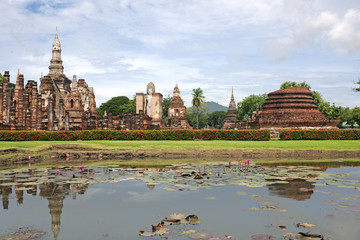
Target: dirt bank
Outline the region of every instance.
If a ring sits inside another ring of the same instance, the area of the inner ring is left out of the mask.
[[[0,150],[0,166],[17,164],[36,163],[42,162],[55,163],[68,160],[75,161],[79,161],[90,160],[95,161],[99,160],[128,161],[133,161],[150,159],[155,162],[165,160],[187,159],[196,161],[199,159],[213,161],[217,159],[222,160],[231,159],[235,160],[239,158],[243,159],[258,160],[285,160],[283,159],[305,160],[360,159],[360,151],[342,150],[292,150],[270,149],[215,149],[217,148],[206,149],[199,147],[186,147],[179,151],[160,149],[111,149],[95,148],[87,146],[70,144],[56,144],[39,150],[11,148]]]

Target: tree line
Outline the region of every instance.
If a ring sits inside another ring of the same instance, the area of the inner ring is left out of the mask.
[[[202,88],[192,89],[192,108],[187,108],[186,115],[187,120],[193,128],[198,129],[212,127],[217,128],[221,128],[222,124],[227,112],[223,111],[216,111],[208,114],[208,108],[204,101],[205,97]],[[338,127],[354,127],[356,124],[360,126],[360,107],[355,107],[353,108],[337,106],[333,103],[331,104],[323,99],[322,95],[316,91],[312,91],[312,96],[319,111],[325,115],[330,120],[340,120]],[[131,100],[125,96],[117,96],[102,104],[97,110],[100,117],[102,117],[105,111],[110,112],[114,115],[133,113],[136,111],[136,101],[135,96]],[[237,103],[237,119],[244,121],[247,121],[249,117],[255,111],[257,106],[261,110],[267,98],[267,93],[257,95],[253,94],[245,98],[241,101]],[[166,125],[168,118],[168,108],[172,101],[172,97],[168,96],[163,98],[163,116],[164,122]],[[288,81],[281,84],[280,89],[283,89],[295,87],[303,87],[312,88],[305,82],[300,83]],[[354,89],[356,91],[360,91],[360,80],[358,81],[359,87]]]

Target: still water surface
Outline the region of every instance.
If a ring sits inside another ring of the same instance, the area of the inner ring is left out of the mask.
[[[339,168],[289,166],[285,167],[264,167],[251,165],[247,168],[240,165],[208,164],[199,166],[187,165],[148,169],[140,168],[122,168],[115,166],[83,168],[73,167],[7,170],[0,171],[0,194],[2,205],[0,212],[0,239],[27,239],[18,237],[27,234],[37,239],[223,239],[230,235],[234,239],[252,239],[253,235],[261,234],[272,235],[267,239],[291,239],[290,233],[307,232],[324,235],[324,239],[360,240],[360,167],[337,167]],[[156,235],[152,237],[139,236],[139,231],[152,232],[152,225],[156,225],[172,214],[196,215],[202,222],[196,224],[182,224],[162,227],[169,229],[163,236]],[[297,226],[298,223],[315,224],[314,228]],[[203,234],[203,238],[195,238],[194,231]]]

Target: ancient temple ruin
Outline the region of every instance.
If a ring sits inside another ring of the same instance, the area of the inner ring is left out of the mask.
[[[37,82],[33,80],[29,80],[24,88],[24,76],[18,72],[15,88],[12,88],[10,84],[10,75],[9,71],[5,71],[2,83],[0,83],[0,129],[23,130],[65,130],[88,129],[97,129],[97,116],[94,90],[87,85],[84,79],[77,80],[74,75],[73,81],[68,79],[64,73],[64,69],[61,57],[61,45],[56,31],[55,37],[52,47],[52,58],[50,62],[48,75],[40,77],[39,91],[37,87]]]
[[[136,93],[136,114],[121,114],[113,117],[111,113],[105,113],[103,117],[99,122],[98,127],[100,129],[132,130],[144,130],[167,129],[177,129],[181,128],[186,129],[193,129],[188,123],[186,119],[186,108],[181,98],[180,91],[177,83],[174,89],[173,102],[169,105],[168,114],[168,123],[166,127],[163,121],[162,94],[160,93],[156,93],[154,84],[151,82],[147,85],[147,89],[146,93]]]
[[[273,137],[277,137],[280,130],[293,129],[337,129],[336,125],[340,121],[336,120],[329,120],[318,110],[312,97],[312,93],[307,87],[295,87],[276,91],[268,94],[268,96],[262,110],[254,120],[249,123],[251,128],[260,129],[269,129],[271,132]]]
[[[112,116],[112,113],[104,113],[103,119],[99,119],[98,125],[98,129],[104,129],[127,130],[149,130],[160,129],[164,126],[163,122],[162,105],[162,94],[155,91],[155,86],[151,81],[147,86],[147,90],[145,94],[143,93],[136,93],[136,113],[132,114],[121,114],[116,116]]]
[[[172,103],[169,105],[168,112],[168,127],[171,128],[175,128],[192,129],[192,128],[187,121],[186,116],[186,108],[181,98],[180,91],[178,86],[177,83],[175,87],[174,87]]]
[[[147,115],[147,116],[151,118],[152,125],[156,125],[161,126],[163,125],[163,121],[162,116],[163,118],[162,109],[162,99],[163,97],[161,93],[156,93],[155,88],[155,86],[151,81],[147,86],[146,94],[142,93],[136,93],[136,114],[140,114],[143,113]]]
[[[228,111],[223,121],[223,123],[221,129],[236,129],[240,128],[240,122],[236,117],[237,113],[237,109],[236,104],[234,99],[233,90],[232,91],[231,98],[229,106]]]

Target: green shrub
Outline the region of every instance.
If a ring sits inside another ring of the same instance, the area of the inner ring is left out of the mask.
[[[337,130],[288,130],[280,131],[280,139],[283,140],[359,140],[360,138],[360,130],[345,129]]]
[[[81,140],[245,140],[266,141],[270,139],[270,132],[267,130],[199,130],[178,129],[174,130],[107,130],[95,130],[73,131],[7,131],[9,130],[0,131],[0,141],[58,141]]]

